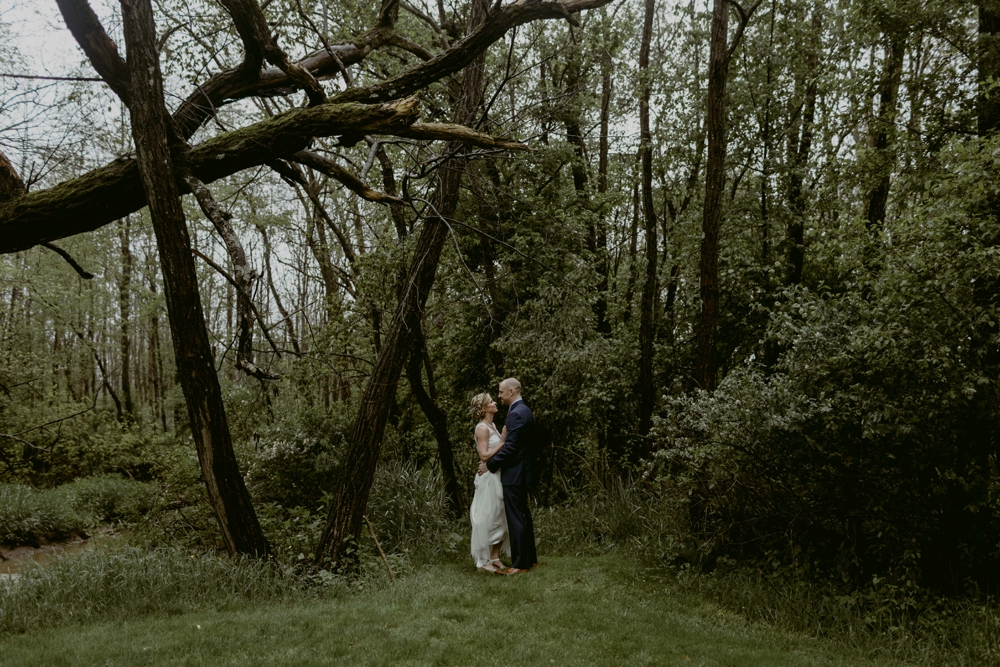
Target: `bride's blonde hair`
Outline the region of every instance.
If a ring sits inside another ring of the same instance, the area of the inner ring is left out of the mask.
[[[480,393],[473,397],[471,403],[471,414],[476,421],[481,420],[485,415],[486,407],[493,401],[489,393]]]

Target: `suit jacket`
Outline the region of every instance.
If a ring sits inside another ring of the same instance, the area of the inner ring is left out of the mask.
[[[501,471],[501,481],[503,485],[534,485],[538,483],[537,454],[537,432],[533,413],[521,399],[509,409],[505,422],[507,433],[505,443],[497,453],[487,461],[487,467],[492,472]]]

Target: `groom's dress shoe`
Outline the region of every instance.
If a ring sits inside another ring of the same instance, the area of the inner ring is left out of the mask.
[[[500,573],[506,575],[512,575],[517,574],[526,573],[530,570],[524,569],[520,569],[515,567],[511,567],[504,570],[501,570]]]

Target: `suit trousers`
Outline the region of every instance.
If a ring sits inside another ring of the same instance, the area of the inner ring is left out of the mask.
[[[532,517],[529,510],[527,486],[523,485],[505,485],[503,487],[503,492],[513,567],[521,569],[529,569],[537,563],[537,557]]]

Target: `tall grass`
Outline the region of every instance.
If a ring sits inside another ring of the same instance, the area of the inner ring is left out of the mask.
[[[86,529],[108,521],[134,521],[149,510],[155,498],[154,485],[108,476],[81,479],[52,489],[38,489],[18,484],[0,484],[0,544],[15,545],[36,545],[43,542],[52,541],[83,533]]]
[[[85,522],[77,512],[62,498],[55,494],[39,492],[26,485],[0,484],[0,544],[15,545],[30,544],[64,538],[83,530]]]
[[[432,563],[449,554],[457,554],[461,541],[469,538],[456,532],[469,523],[467,519],[460,526],[449,518],[443,482],[439,470],[427,468],[421,469],[410,463],[396,461],[381,464],[375,477],[367,510],[367,516],[384,549],[406,556],[413,563]]]
[[[540,553],[567,554],[596,552],[616,549],[634,556],[651,556],[667,559],[676,555],[681,547],[677,537],[680,533],[681,522],[678,505],[655,493],[617,479],[613,479],[600,483],[595,483],[577,492],[567,502],[553,507],[532,509]]]
[[[826,589],[801,577],[767,575],[761,569],[742,566],[708,573],[683,570],[675,577],[680,589],[698,598],[709,598],[721,606],[750,620],[785,629],[833,639],[862,650],[870,655],[900,660],[919,665],[1000,665],[1000,610],[995,601],[981,602],[941,599],[904,623],[898,609],[900,601],[894,594],[876,589],[850,596],[833,595]]]
[[[29,565],[22,567],[20,579],[0,586],[0,633],[20,633],[42,627],[77,622],[127,618],[158,613],[174,614],[205,607],[224,608],[249,602],[261,602],[281,599],[309,588],[307,580],[294,577],[271,562],[196,554],[178,549],[148,550],[128,546],[115,549],[95,549],[79,554],[52,559],[43,567]]]
[[[458,553],[468,540],[467,519],[454,522],[448,513],[443,483],[439,471],[430,468],[420,469],[411,463],[389,460],[380,465],[375,475],[366,513],[381,547],[387,554],[394,571],[406,570],[419,565],[437,562]],[[320,535],[327,519],[328,497],[312,507],[285,507],[275,502],[262,504],[257,508],[261,524],[279,561],[288,566],[311,562]],[[365,525],[358,548],[361,565],[370,569],[385,569]]]

